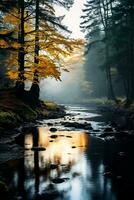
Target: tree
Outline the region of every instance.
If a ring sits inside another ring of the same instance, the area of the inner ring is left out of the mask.
[[[7,24],[6,33],[11,29],[13,32],[14,39],[16,43],[11,42],[5,45],[5,48],[12,47],[13,51],[11,51],[10,56],[8,60],[8,75],[12,80],[17,80],[16,84],[17,94],[23,97],[25,93],[24,88],[24,83],[29,80],[33,83],[29,92],[29,93],[35,101],[38,101],[39,95],[39,83],[40,79],[45,78],[49,76],[56,78],[56,80],[60,80],[61,71],[62,69],[68,71],[63,64],[64,57],[69,56],[76,48],[80,48],[84,43],[83,41],[70,39],[68,36],[63,36],[62,30],[68,32],[67,28],[62,25],[61,21],[63,17],[56,17],[52,2],[50,1],[35,1],[30,1],[30,3],[23,1],[18,1],[18,5],[5,15],[3,17],[3,23]],[[40,5],[39,3],[44,3],[44,7],[42,11],[42,4]],[[62,0],[57,3],[62,3]]]
[[[34,63],[36,67],[34,73],[33,82],[30,90],[32,95],[38,102],[39,96],[39,91],[40,93],[39,84],[39,75],[38,68],[39,62],[40,46],[40,38],[39,34],[40,30],[40,24],[44,24],[42,23],[45,22],[45,28],[47,22],[51,24],[51,25],[55,27],[55,31],[57,27],[62,29],[63,30],[67,30],[61,23],[61,18],[57,18],[55,15],[55,11],[52,4],[57,3],[67,8],[74,2],[72,0],[67,2],[62,0],[63,1],[54,1],[46,0],[48,1],[41,0],[43,1],[36,0],[35,3],[35,48]],[[51,67],[55,65],[52,65],[52,61],[49,61],[49,66],[51,66]],[[52,70],[55,71],[55,75],[58,74],[56,70]],[[46,57],[47,61],[49,60]],[[52,69],[48,71],[50,71],[53,69],[51,68]],[[53,74],[54,76],[54,73]]]
[[[105,45],[105,53],[103,52],[106,61],[104,64],[108,82],[108,90],[109,92],[108,97],[116,100],[113,89],[112,77],[112,73],[114,70],[114,75],[118,80],[122,80],[124,84],[126,100],[127,105],[131,104],[134,98],[134,40],[134,0],[97,0],[93,1],[89,0],[85,5],[87,7],[82,11],[86,14],[82,16],[83,20],[81,26],[83,30],[87,32],[86,38],[87,37],[89,41],[88,47],[91,51],[91,47],[95,47],[93,46],[100,41],[94,37],[94,35],[98,26],[102,33],[100,39]],[[93,42],[92,38],[95,38]]]
[[[110,45],[109,40],[111,24],[109,19],[112,15],[112,1],[110,0],[97,0],[93,1],[89,0],[85,5],[86,8],[82,11],[86,14],[82,16],[83,20],[82,24],[81,22],[81,27],[86,33],[87,31],[86,37],[89,41],[88,49],[92,46],[99,42],[104,42],[105,46],[105,63],[104,63],[106,75],[107,85],[107,95],[108,99],[112,99],[116,101],[116,99],[113,88],[111,74],[111,66],[109,61],[110,53]],[[97,32],[98,34],[101,29],[102,33],[99,38],[96,39],[94,36]],[[92,38],[95,38],[93,41]]]
[[[124,82],[124,85],[126,93],[126,103],[128,104],[132,103],[132,102],[134,98],[134,60],[134,27],[134,3],[132,0],[120,1],[121,0],[113,2],[117,5],[113,8],[113,14],[112,21],[114,21],[112,28],[114,30],[114,34],[112,38],[112,42],[116,50],[112,58],[112,59],[115,65],[116,62],[116,67]]]

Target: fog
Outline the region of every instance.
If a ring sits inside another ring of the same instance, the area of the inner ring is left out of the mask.
[[[61,81],[57,81],[53,78],[49,78],[42,80],[40,84],[41,92],[41,99],[46,100],[51,100],[62,103],[70,103],[77,102],[81,100],[83,95],[82,86],[82,84],[84,80],[85,75],[82,64],[75,64],[73,67],[73,69],[70,69],[70,72],[62,72],[61,79]]]

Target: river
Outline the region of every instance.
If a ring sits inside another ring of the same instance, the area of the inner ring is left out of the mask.
[[[101,116],[97,113],[96,108],[92,107],[89,108],[84,106],[73,106],[69,105],[67,108],[67,117],[60,119],[53,119],[37,121],[35,126],[29,129],[25,128],[23,140],[21,145],[24,147],[24,157],[9,161],[2,165],[2,172],[9,189],[10,197],[7,199],[16,200],[58,200],[120,200],[125,199],[124,192],[126,196],[128,191],[121,192],[120,185],[118,187],[114,182],[110,175],[110,172],[106,172],[106,168],[107,162],[110,162],[112,152],[114,148],[114,144],[109,143],[107,144],[104,139],[99,138],[99,134],[101,134],[104,128],[109,126],[105,122],[93,121],[93,118]],[[87,130],[70,127],[66,127],[60,122],[68,122],[91,123],[93,129]],[[56,127],[57,131],[52,129]]]

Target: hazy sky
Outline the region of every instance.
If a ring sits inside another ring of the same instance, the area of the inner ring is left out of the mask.
[[[74,0],[74,4],[73,5],[69,11],[65,11],[67,10],[60,8],[62,7],[57,7],[56,10],[56,14],[59,15],[64,15],[64,14],[66,15],[63,21],[63,24],[67,25],[70,31],[72,31],[72,37],[77,38],[83,38],[84,36],[84,35],[80,30],[80,20],[81,22],[80,16],[82,15],[82,11],[83,5],[85,1],[86,0]]]

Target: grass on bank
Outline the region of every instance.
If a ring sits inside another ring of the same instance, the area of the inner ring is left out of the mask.
[[[27,104],[23,102],[23,101],[16,97],[13,91],[4,91],[0,93],[0,129],[4,127],[5,128],[12,127],[16,127],[17,125],[26,121],[31,122],[29,121],[34,121],[38,118],[41,117],[48,118],[55,112],[59,110],[60,110],[60,106],[58,105],[54,102],[50,101],[42,102],[42,107],[40,107],[34,108]]]
[[[45,101],[44,100],[44,104],[45,104],[47,109],[50,110],[56,110],[60,108],[60,106],[56,103],[52,101],[47,101],[49,100]]]

